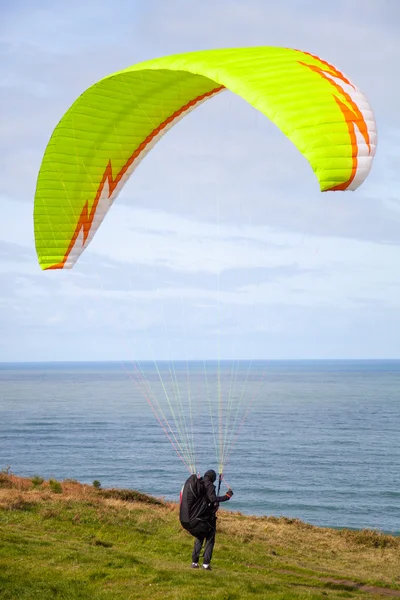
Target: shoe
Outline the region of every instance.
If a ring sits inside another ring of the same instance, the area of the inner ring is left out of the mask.
[[[211,566],[209,565],[211,564],[203,564],[203,569],[208,570],[212,570]]]
[[[193,568],[197,568],[195,569],[199,568],[199,567],[198,563],[192,562],[192,563],[191,567]]]

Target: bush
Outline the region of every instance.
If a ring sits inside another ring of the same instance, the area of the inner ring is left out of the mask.
[[[31,481],[33,485],[34,489],[35,488],[41,485],[44,481],[45,480],[41,477],[37,475],[36,475],[32,477]]]
[[[153,497],[139,492],[135,490],[123,489],[107,489],[105,490],[101,490],[101,495],[106,498],[118,499],[123,501],[130,502],[141,502],[149,504],[163,505],[163,502]]]
[[[95,489],[99,490],[101,487],[101,482],[97,480],[94,480],[92,484]]]
[[[49,480],[49,485],[52,492],[57,493],[62,493],[62,488],[61,483],[56,480],[51,480],[53,479]]]

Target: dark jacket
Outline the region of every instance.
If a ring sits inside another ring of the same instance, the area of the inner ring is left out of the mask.
[[[203,482],[206,492],[206,498],[208,505],[206,515],[213,518],[218,509],[220,502],[224,502],[229,500],[229,497],[226,495],[220,496],[216,496],[216,489],[214,484],[215,478],[215,471],[207,471],[203,478]]]

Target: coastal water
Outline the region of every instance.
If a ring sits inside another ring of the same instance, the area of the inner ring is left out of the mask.
[[[374,528],[400,534],[400,361],[273,361],[222,365],[193,363],[173,365],[174,382],[180,385],[181,408],[186,411],[185,398],[190,395],[192,404],[191,425],[196,444],[197,469],[218,468],[214,441],[218,447],[219,429],[226,417],[226,407],[218,405],[218,396],[226,395],[241,402],[241,412],[231,411],[231,424],[236,436],[225,431],[233,446],[224,475],[235,492],[227,508],[249,514],[296,517],[314,524],[333,527]],[[96,478],[105,487],[114,486],[132,488],[177,501],[181,486],[188,473],[155,417],[145,397],[145,391],[120,363],[48,363],[42,364],[0,364],[0,469],[10,466],[14,473],[25,476],[39,475],[58,479],[71,478],[90,483]],[[141,367],[155,395],[162,395],[159,374],[154,365],[146,364]],[[167,381],[168,399],[176,401],[176,387]],[[212,402],[216,402],[214,422],[206,421]]]

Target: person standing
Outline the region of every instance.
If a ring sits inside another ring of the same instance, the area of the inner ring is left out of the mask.
[[[216,514],[220,503],[231,499],[233,492],[230,488],[225,495],[221,496],[216,495],[215,483],[217,476],[216,472],[211,469],[204,474],[203,478],[197,478],[196,475],[192,475],[188,478],[183,487],[181,492],[180,513],[180,521],[182,525],[195,539],[192,557],[192,568],[199,568],[199,563],[200,553],[205,541],[203,563],[204,570],[211,570],[211,561],[215,542],[216,532],[216,523],[217,519]]]

